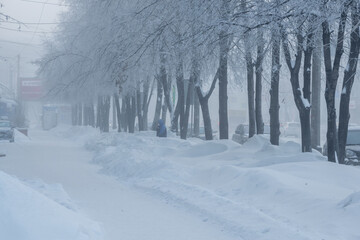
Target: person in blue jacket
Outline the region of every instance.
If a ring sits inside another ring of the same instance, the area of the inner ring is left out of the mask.
[[[167,131],[164,121],[161,119],[159,119],[157,128],[156,129],[156,133],[157,131],[156,136],[159,137],[167,137]]]

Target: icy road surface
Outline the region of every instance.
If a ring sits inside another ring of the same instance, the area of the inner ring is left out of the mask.
[[[282,143],[280,147],[271,146],[265,138],[257,137],[242,146],[230,141],[218,141],[206,142],[196,139],[185,141],[172,137],[165,139],[155,138],[152,131],[133,135],[122,133],[99,134],[96,130],[89,128],[74,128],[64,127],[47,132],[36,130],[30,131],[30,139],[19,137],[15,144],[1,143],[0,149],[8,155],[4,158],[0,158],[0,170],[21,179],[25,184],[70,210],[100,224],[104,234],[102,239],[167,240],[202,240],[225,240],[229,239],[260,240],[284,239],[300,240],[304,239],[349,240],[360,240],[360,234],[357,227],[360,214],[360,168],[330,164],[318,153],[301,154],[299,145],[293,142]]]

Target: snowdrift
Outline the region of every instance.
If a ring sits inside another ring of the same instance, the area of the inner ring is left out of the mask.
[[[80,215],[72,204],[60,184],[52,187],[38,181],[40,180],[25,183],[0,171],[0,239],[13,240],[43,240],[47,239],[76,240],[93,240],[102,239],[102,232],[100,226],[96,223]],[[36,190],[37,189],[42,189],[42,193]]]
[[[292,142],[281,142],[280,146],[272,146],[264,136],[255,136],[243,145],[227,140],[220,140],[208,142],[191,139],[185,141],[175,138],[155,138],[153,132],[143,132],[134,134],[121,133],[99,134],[94,139],[94,135],[86,141],[86,148],[94,152],[94,163],[101,165],[103,173],[117,177],[118,179],[152,195],[156,196],[197,215],[206,221],[219,225],[238,239],[294,239],[316,239],[351,240],[360,239],[360,231],[358,231],[358,216],[360,216],[360,169],[349,166],[342,166],[330,163],[319,152],[301,153],[299,144]],[[80,139],[87,139],[82,135]]]

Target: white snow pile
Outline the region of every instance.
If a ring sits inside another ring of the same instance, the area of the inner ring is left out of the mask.
[[[14,134],[15,134],[14,138],[16,142],[29,142],[30,140],[30,138],[17,130],[18,129],[14,129]]]
[[[227,231],[240,239],[264,240],[275,239],[293,239],[360,240],[360,232],[358,228],[360,212],[360,168],[331,164],[319,153],[301,153],[299,144],[292,142],[282,142],[280,146],[272,146],[265,137],[255,136],[242,146],[229,140],[221,140],[205,142],[198,139],[181,140],[177,138],[156,138],[153,131],[133,134],[117,133],[91,135],[86,144],[87,149],[94,151],[94,162],[102,166],[103,173],[115,176],[121,181],[166,201],[177,207],[198,215],[205,221],[220,225]]]
[[[53,239],[66,240],[70,239],[75,240],[92,240],[101,239],[102,231],[98,224],[84,217],[77,213],[69,201],[68,197],[59,185],[51,187],[38,180],[25,183],[16,178],[6,174],[0,171],[0,238],[8,240],[38,240]],[[34,189],[42,189],[41,193]]]
[[[77,211],[78,209],[77,205],[73,203],[72,199],[70,197],[61,184],[58,183],[50,184],[45,183],[43,180],[39,179],[22,179],[23,183],[28,186],[34,189],[61,205],[69,209],[70,210]]]

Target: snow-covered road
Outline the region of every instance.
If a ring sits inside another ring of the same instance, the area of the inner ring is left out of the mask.
[[[89,163],[92,159],[92,153],[85,150],[81,143],[76,143],[68,139],[64,139],[48,132],[34,130],[30,132],[31,140],[13,144],[3,143],[2,148],[8,155],[0,160],[0,170],[24,180],[40,179],[47,184],[53,184],[60,183],[78,208],[77,210],[91,219],[101,223],[105,234],[104,240],[124,239],[149,240],[170,239],[174,240],[195,239],[225,239],[239,239],[229,235],[221,227],[208,223],[198,216],[182,210],[168,202],[131,188],[112,177],[99,173],[99,166]]]

